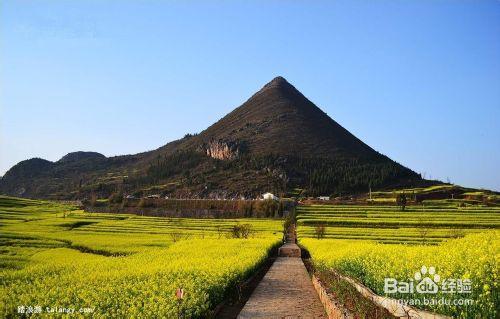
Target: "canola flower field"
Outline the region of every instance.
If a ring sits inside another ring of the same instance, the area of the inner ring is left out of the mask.
[[[386,243],[429,244],[437,244],[446,239],[461,237],[470,233],[478,233],[492,229],[500,229],[500,207],[486,207],[470,206],[466,207],[437,205],[431,206],[408,206],[405,211],[400,211],[398,206],[354,205],[311,205],[307,206],[299,206],[297,212],[298,236],[303,237],[315,237],[315,225],[326,225],[325,238],[363,240],[369,240]]]
[[[34,313],[39,316],[48,317],[59,311],[74,311],[80,316],[90,316],[98,318],[148,317],[167,318],[176,318],[180,315],[186,318],[199,318],[209,316],[213,308],[256,270],[282,238],[282,224],[280,220],[247,219],[243,220],[187,219],[174,219],[112,214],[91,214],[75,210],[72,206],[48,202],[0,197],[0,317],[13,318]],[[254,233],[249,239],[233,239],[226,235],[236,223],[251,223]],[[184,298],[179,303],[174,294],[178,288],[184,289]]]
[[[500,299],[498,282],[500,257],[500,207],[426,207],[424,212],[423,207],[409,207],[404,213],[394,206],[316,206],[300,206],[297,211],[298,232],[300,244],[307,248],[316,267],[321,270],[332,271],[354,278],[370,288],[379,295],[383,295],[400,300],[413,301],[415,307],[459,318],[497,318]],[[394,278],[400,281],[418,283],[418,279],[427,275],[434,280],[439,289],[436,293],[420,293],[415,289],[408,293],[399,291],[386,293],[384,287],[386,278]],[[315,225],[325,225],[325,236],[321,239],[316,238]],[[472,300],[468,305],[464,304],[466,299]],[[432,267],[433,274],[425,273]],[[431,300],[427,305],[425,299]]]
[[[0,317],[15,318],[32,313],[42,317],[53,317],[53,312],[73,310],[80,316],[90,316],[98,318],[147,317],[178,318],[203,318],[211,315],[211,310],[256,270],[282,238],[282,221],[261,219],[203,219],[148,217],[134,215],[85,213],[72,206],[59,203],[0,197]],[[310,205],[297,207],[297,228],[300,244],[307,248],[317,268],[340,273],[355,278],[379,294],[398,299],[468,299],[474,302],[466,306],[445,304],[421,305],[417,307],[460,318],[497,318],[499,309],[498,268],[500,257],[500,209],[495,207],[410,206],[403,213],[395,206]],[[470,282],[470,290],[465,292],[439,292],[434,295],[425,295],[414,291],[410,293],[384,293],[384,279],[413,280],[423,265],[440,276],[439,286],[449,277]],[[227,235],[235,224],[251,224],[255,233],[248,239],[234,239]],[[316,225],[325,225],[325,238],[316,239]],[[185,295],[181,302],[176,301],[175,290],[183,287]]]

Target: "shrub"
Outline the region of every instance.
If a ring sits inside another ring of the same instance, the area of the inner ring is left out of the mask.
[[[231,230],[231,236],[234,238],[248,238],[252,233],[253,235],[253,229],[251,224],[235,224]]]

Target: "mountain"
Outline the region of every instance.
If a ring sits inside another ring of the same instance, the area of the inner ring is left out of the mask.
[[[79,152],[75,152],[69,153],[61,158],[58,162],[62,163],[79,162],[86,160],[87,161],[91,161],[101,159],[105,159],[106,157],[102,154],[95,152],[91,152],[77,151]]]
[[[201,133],[194,135],[187,134],[184,138],[167,144],[155,150],[134,155],[119,156],[107,158],[101,154],[93,152],[72,152],[55,162],[36,158],[20,162],[9,170],[0,181],[0,192],[9,195],[46,198],[84,198],[94,194],[102,197],[117,192],[140,195],[159,194],[175,197],[222,197],[255,196],[266,191],[281,193],[296,193],[301,191],[307,195],[343,194],[366,191],[370,184],[373,189],[400,186],[409,186],[426,183],[418,174],[377,152],[357,138],[321,110],[282,77],[276,77],[240,106]]]

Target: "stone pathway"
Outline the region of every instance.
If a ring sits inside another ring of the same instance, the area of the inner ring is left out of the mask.
[[[310,278],[300,256],[300,248],[293,242],[289,242],[282,246],[279,255],[288,257],[278,257],[270,269],[255,290],[237,318],[242,319],[265,318],[284,318],[288,319],[297,318],[327,318],[324,308],[314,288]]]

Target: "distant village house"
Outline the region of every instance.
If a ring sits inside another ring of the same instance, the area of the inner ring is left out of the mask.
[[[262,196],[264,200],[278,200],[278,196],[277,198],[274,194],[268,192],[268,193],[263,194]]]

